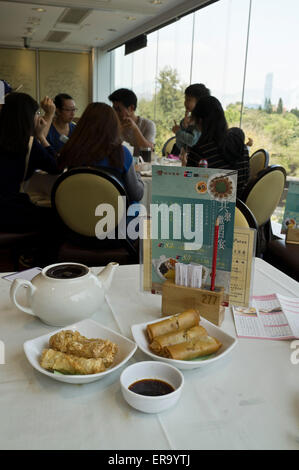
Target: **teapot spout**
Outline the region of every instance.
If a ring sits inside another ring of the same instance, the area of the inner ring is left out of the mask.
[[[100,280],[101,281],[105,291],[107,291],[109,288],[110,287],[114,272],[114,271],[119,264],[115,262],[112,262],[108,264],[97,276]]]

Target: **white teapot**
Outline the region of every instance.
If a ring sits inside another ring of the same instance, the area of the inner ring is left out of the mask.
[[[52,326],[64,326],[88,318],[101,309],[104,301],[105,292],[110,286],[114,270],[118,265],[118,263],[111,262],[97,275],[93,274],[87,266],[77,263],[60,263],[51,265],[46,267],[30,281],[18,278],[14,280],[10,290],[10,296],[13,303],[21,310],[27,313],[38,317],[45,323]],[[16,296],[20,287],[27,287],[27,299],[28,307],[21,305],[17,300]]]

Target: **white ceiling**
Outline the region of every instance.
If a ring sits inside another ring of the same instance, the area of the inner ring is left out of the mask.
[[[30,48],[45,48],[69,50],[89,50],[93,47],[99,47],[104,50],[110,49],[142,33],[150,30],[186,12],[210,2],[210,0],[159,0],[137,0],[75,0],[71,1],[65,0],[33,0],[29,3],[25,0],[10,0],[4,1],[0,0],[0,46],[23,47],[24,42],[23,37],[30,37]],[[61,22],[60,17],[69,9],[87,9],[85,17],[77,24],[68,24]],[[69,33],[62,42],[54,42],[46,40],[50,31],[57,31]],[[38,12],[36,8],[42,8],[46,11]]]

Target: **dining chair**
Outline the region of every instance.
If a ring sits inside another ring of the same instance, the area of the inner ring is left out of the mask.
[[[297,281],[299,281],[299,245],[295,244],[286,243],[286,241],[277,237],[276,237],[268,243],[267,249],[264,255],[264,260]]]
[[[234,227],[244,229],[256,229],[256,239],[255,252],[255,256],[259,257],[260,253],[259,246],[260,248],[259,238],[258,225],[256,220],[251,210],[247,207],[245,203],[238,198],[236,199],[235,214]]]
[[[112,170],[104,168],[79,167],[67,171],[58,178],[53,187],[51,197],[52,205],[63,225],[65,230],[64,239],[60,247],[57,262],[68,261],[78,262],[91,266],[101,266],[113,261],[123,264],[129,264],[138,263],[138,244],[129,239],[125,230],[122,234],[122,238],[118,239],[118,231],[121,226],[126,226],[126,217],[129,200],[123,183],[117,173]],[[106,225],[108,236],[104,239],[99,239],[96,235],[97,225],[101,219],[99,217],[107,214],[108,204],[114,211],[115,217],[110,218]],[[102,203],[103,213],[97,209]]]
[[[262,149],[260,149],[256,151],[250,156],[249,162],[250,172],[250,179],[254,178],[260,171],[268,167],[269,163],[269,154],[266,150]]]
[[[235,214],[235,218],[234,223],[235,227],[242,228],[253,228],[257,230],[258,229],[258,225],[256,220],[253,214],[249,208],[248,208],[244,202],[243,202],[238,198],[236,199]]]
[[[242,195],[242,200],[251,211],[256,219],[258,225],[259,247],[260,256],[265,251],[269,242],[273,237],[271,226],[271,217],[280,202],[284,190],[286,179],[286,171],[281,165],[272,165],[259,172],[257,176],[248,182]]]
[[[169,156],[167,155],[171,154],[173,147],[176,142],[176,136],[173,136],[167,140],[164,144],[162,148],[162,156]]]

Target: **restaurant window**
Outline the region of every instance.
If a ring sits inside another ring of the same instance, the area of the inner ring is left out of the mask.
[[[299,162],[298,158],[299,150],[299,64],[294,51],[298,50],[299,46],[298,29],[299,5],[298,0],[287,0],[283,2],[264,0],[253,0],[252,5],[246,78],[244,98],[244,111],[242,117],[242,128],[253,138],[254,144],[252,150],[264,148],[270,153],[270,164],[280,164],[284,166],[289,176],[299,176]]]
[[[157,66],[157,44],[158,32],[155,32],[147,36],[147,47],[139,50],[132,54],[134,66],[132,76],[132,88],[138,98],[138,106],[137,113],[146,118],[153,120],[156,118],[155,111],[156,74]]]
[[[226,116],[230,126],[239,126],[241,106],[246,46],[247,30],[249,7],[249,0],[223,0],[200,10],[195,13],[194,39],[192,73],[192,82],[204,83],[210,90],[212,95],[217,97],[226,111]]]
[[[163,144],[167,138],[174,135],[171,130],[174,120],[179,121],[184,112],[184,88],[191,83],[204,83],[221,102],[224,107],[229,126],[240,126],[244,130],[246,141],[250,136],[253,140],[252,152],[259,148],[264,148],[270,153],[270,164],[280,164],[285,167],[289,177],[299,178],[299,81],[299,67],[295,52],[298,48],[297,19],[299,15],[299,0],[287,0],[283,2],[270,0],[220,0],[148,35],[148,47],[124,57],[124,47],[116,49],[115,76],[116,87],[127,87],[135,90],[140,103],[139,112],[157,123],[156,151],[161,154]]]
[[[125,46],[121,46],[115,50],[115,89],[122,88],[126,88],[133,89],[133,76],[134,58],[134,54],[124,56]]]

